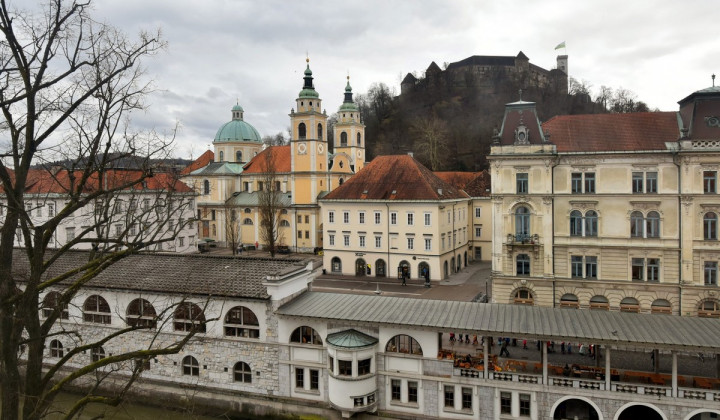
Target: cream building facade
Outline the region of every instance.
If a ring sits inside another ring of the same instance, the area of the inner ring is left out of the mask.
[[[717,264],[720,258],[717,228],[718,207],[717,172],[720,161],[720,89],[713,87],[693,93],[681,101],[679,112],[558,116],[543,124],[538,121],[534,103],[521,101],[507,105],[503,123],[491,149],[493,232],[493,297],[496,302],[689,315],[718,316]]]

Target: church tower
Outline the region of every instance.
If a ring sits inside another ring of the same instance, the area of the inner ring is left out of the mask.
[[[291,181],[292,205],[315,204],[318,194],[323,191],[329,191],[326,176],[328,168],[327,115],[322,109],[318,92],[314,89],[312,72],[309,66],[309,57],[304,75],[304,83],[296,101],[296,107],[290,113],[291,131],[292,131],[290,143],[291,153],[291,169],[292,177]]]
[[[350,85],[348,76],[344,96],[344,100],[338,111],[338,120],[334,127],[334,152],[335,156],[334,161],[339,160],[340,154],[345,154],[349,162],[351,172],[356,173],[360,171],[364,166],[365,162],[365,134],[364,130],[365,126],[361,123],[359,109],[353,98],[352,89]]]

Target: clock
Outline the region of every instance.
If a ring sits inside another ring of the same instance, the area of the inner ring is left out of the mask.
[[[307,147],[305,143],[300,143],[297,148],[298,152],[301,154],[305,154],[307,150]]]

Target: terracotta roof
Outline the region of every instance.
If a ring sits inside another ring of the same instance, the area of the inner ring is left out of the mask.
[[[28,173],[25,193],[30,194],[46,194],[50,193],[63,194],[67,193],[71,184],[80,180],[83,175],[81,171],[73,171],[61,170],[54,172],[49,169],[31,169]],[[86,184],[83,192],[88,193],[100,190],[101,188],[108,189],[115,188],[124,184],[137,181],[143,176],[143,172],[138,170],[108,170],[103,175],[103,186],[99,185],[101,181],[97,173],[92,174]],[[193,192],[192,188],[178,179],[173,173],[160,172],[144,179],[145,185],[138,183],[133,186],[131,190],[149,190],[160,191],[165,190],[177,192]]]
[[[282,146],[271,146],[262,151],[245,165],[243,173],[249,174],[258,173],[267,173],[265,154],[271,153],[273,157],[275,168],[275,172],[284,173],[289,173],[291,170],[291,164],[290,145],[286,145]]]
[[[457,188],[445,182],[412,157],[408,155],[390,155],[388,156],[378,156],[347,181],[323,198],[327,200],[356,200],[360,199],[381,200],[441,200],[463,198],[469,197]]]
[[[141,292],[166,292],[186,294],[241,297],[261,299],[268,299],[267,288],[262,284],[268,275],[302,269],[306,264],[300,259],[281,259],[220,256],[164,254],[143,253],[126,256],[102,272],[88,283],[86,287],[101,287],[105,289],[135,290]],[[88,252],[80,251],[69,251],[64,254],[50,268],[45,278],[51,278],[87,263],[89,258]],[[14,252],[13,272],[20,281],[27,276],[28,264],[26,254],[17,248]],[[69,280],[60,284],[67,284]]]
[[[472,197],[489,197],[491,194],[491,179],[489,171],[486,170],[482,172],[465,186],[464,191]]]
[[[196,170],[206,166],[210,163],[214,161],[214,152],[210,150],[206,150],[202,155],[192,162],[179,173],[182,175],[187,175]]]
[[[666,142],[676,142],[680,135],[677,112],[654,112],[648,113],[570,115],[557,116],[542,124],[543,131],[550,134],[549,142],[556,145],[558,152],[589,152],[666,150]]]
[[[441,179],[459,189],[465,190],[466,185],[482,174],[482,172],[466,172],[454,171],[456,172],[448,171],[435,171],[432,173]]]

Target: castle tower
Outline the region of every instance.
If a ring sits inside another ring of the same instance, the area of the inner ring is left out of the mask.
[[[364,130],[365,126],[361,123],[359,109],[352,96],[352,89],[350,85],[348,75],[348,81],[345,90],[343,103],[338,110],[338,120],[334,128],[334,150],[335,156],[342,154],[346,154],[350,167],[350,171],[356,173],[364,167],[365,161],[365,134]],[[333,171],[336,172],[335,164],[333,164]]]
[[[307,65],[304,75],[304,83],[296,101],[296,110],[291,110],[290,117],[291,121],[291,138],[290,142],[291,154],[291,180],[292,204],[316,204],[316,198],[320,192],[329,190],[325,174],[328,169],[328,147],[326,139],[327,127],[327,115],[322,109],[318,92],[314,89],[312,72],[309,67],[309,59],[307,59]]]

